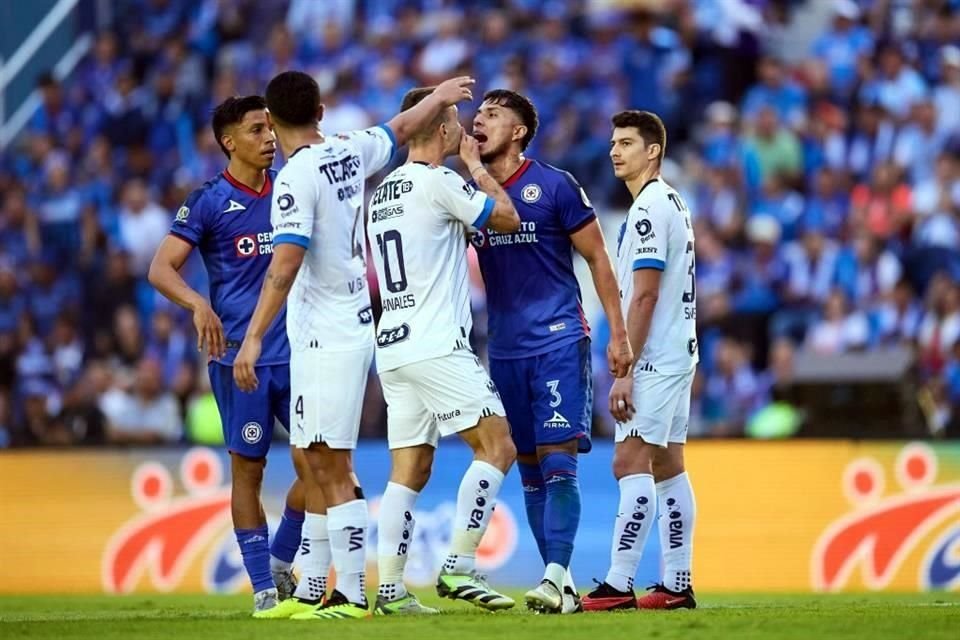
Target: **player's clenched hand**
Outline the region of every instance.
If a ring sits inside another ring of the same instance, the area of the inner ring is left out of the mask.
[[[624,376],[626,377],[616,378],[610,392],[609,399],[609,405],[612,416],[619,422],[627,422],[635,414],[635,407],[633,403],[633,376]]]
[[[198,306],[193,313],[193,320],[198,339],[197,347],[198,351],[202,351],[205,345],[211,357],[220,358],[225,354],[226,346],[221,320],[209,305],[205,303]]]
[[[255,373],[255,365],[260,356],[261,352],[262,344],[260,339],[248,336],[244,340],[240,348],[234,361],[233,372],[235,382],[240,390],[248,393],[254,391],[258,386],[258,380]]]
[[[467,168],[471,172],[478,167],[483,166],[480,158],[478,141],[472,136],[462,130],[461,139],[459,149],[459,154],[461,159]]]
[[[468,76],[461,76],[449,79],[437,85],[433,93],[445,106],[451,106],[463,101],[473,101],[472,88],[476,80]]]
[[[611,339],[608,344],[607,351],[609,370],[614,377],[619,378],[626,376],[630,371],[634,358],[634,354],[628,338],[625,336],[620,339]]]

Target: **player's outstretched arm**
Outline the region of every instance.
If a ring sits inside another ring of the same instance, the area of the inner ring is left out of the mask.
[[[619,290],[611,259],[606,248],[604,237],[598,220],[595,219],[570,236],[572,242],[576,250],[585,260],[590,268],[595,288],[604,310],[610,329],[610,338],[607,348],[607,355],[610,372],[616,377],[627,376],[634,361],[634,355],[621,311]]]
[[[183,308],[191,311],[198,339],[197,348],[201,352],[206,344],[211,356],[221,357],[225,354],[226,345],[221,321],[205,298],[187,284],[179,272],[193,249],[192,244],[174,235],[168,235],[160,245],[151,263],[148,273],[148,281],[165,297]]]
[[[257,388],[258,382],[254,368],[260,356],[263,336],[274,320],[286,301],[288,294],[303,261],[306,249],[299,245],[291,243],[275,243],[273,255],[261,289],[260,295],[241,347],[234,361],[233,371],[236,384],[242,391],[251,392]]]
[[[460,145],[459,154],[479,189],[494,200],[494,207],[485,225],[486,227],[498,232],[510,233],[520,230],[520,218],[512,201],[497,181],[487,172],[480,159],[479,148],[476,139],[463,131]]]
[[[396,115],[386,124],[393,133],[398,147],[404,145],[415,134],[426,126],[446,108],[462,101],[472,101],[472,87],[476,81],[467,75],[447,80],[439,84],[431,94],[413,107]]]

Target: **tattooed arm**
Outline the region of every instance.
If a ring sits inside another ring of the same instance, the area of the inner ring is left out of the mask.
[[[255,310],[249,324],[241,347],[234,361],[234,378],[237,385],[242,391],[251,392],[257,388],[258,382],[254,368],[260,355],[263,336],[283,306],[307,250],[297,244],[287,243],[274,244],[274,251]]]

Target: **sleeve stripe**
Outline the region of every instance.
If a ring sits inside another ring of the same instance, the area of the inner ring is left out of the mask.
[[[663,260],[651,258],[647,258],[643,259],[638,259],[634,260],[632,267],[634,271],[641,269],[654,269],[662,271],[665,269],[665,263]]]
[[[383,129],[389,138],[391,142],[392,147],[391,151],[390,160],[392,160],[396,154],[398,145],[395,134],[389,126],[388,124],[384,123],[377,126],[382,129]]]
[[[495,205],[494,199],[487,195],[485,195],[486,199],[482,210],[479,216],[474,222],[472,226],[478,229],[483,228],[487,223]]]
[[[176,237],[180,239],[194,247],[196,247],[198,243],[193,239],[189,237],[174,230],[169,231],[169,235]]]
[[[293,244],[301,247],[305,249],[309,249],[310,238],[301,235],[289,233],[275,235],[273,238],[273,245],[284,244]]]
[[[578,232],[590,224],[597,219],[596,214],[591,211],[590,215],[572,228],[567,231],[568,235],[572,235]]]

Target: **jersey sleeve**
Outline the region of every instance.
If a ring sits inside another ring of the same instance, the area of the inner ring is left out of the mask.
[[[488,220],[493,210],[495,201],[484,193],[465,182],[459,175],[447,169],[440,168],[441,176],[434,182],[437,186],[434,195],[434,200],[445,213],[449,217],[477,229],[482,228]]]
[[[572,175],[566,172],[562,172],[562,176],[556,194],[556,204],[560,217],[561,223],[568,234],[573,234],[595,219],[596,215],[591,203],[584,190]]]
[[[363,164],[366,179],[379,171],[391,161],[397,150],[395,134],[387,124],[381,124],[370,128],[351,132],[344,134],[359,150]]]
[[[638,207],[637,212],[627,233],[634,234],[634,247],[632,259],[632,270],[649,268],[663,271],[666,265],[667,257],[667,241],[669,234],[670,212],[666,210],[662,203],[654,203],[648,208]]]
[[[285,243],[298,245],[308,250],[314,224],[313,216],[316,210],[319,194],[317,182],[308,171],[307,163],[291,160],[277,176],[272,196],[271,219],[274,246]]]
[[[205,190],[199,189],[190,194],[178,210],[171,226],[170,233],[195,246],[200,244],[205,232],[205,221],[204,202],[203,195]]]

